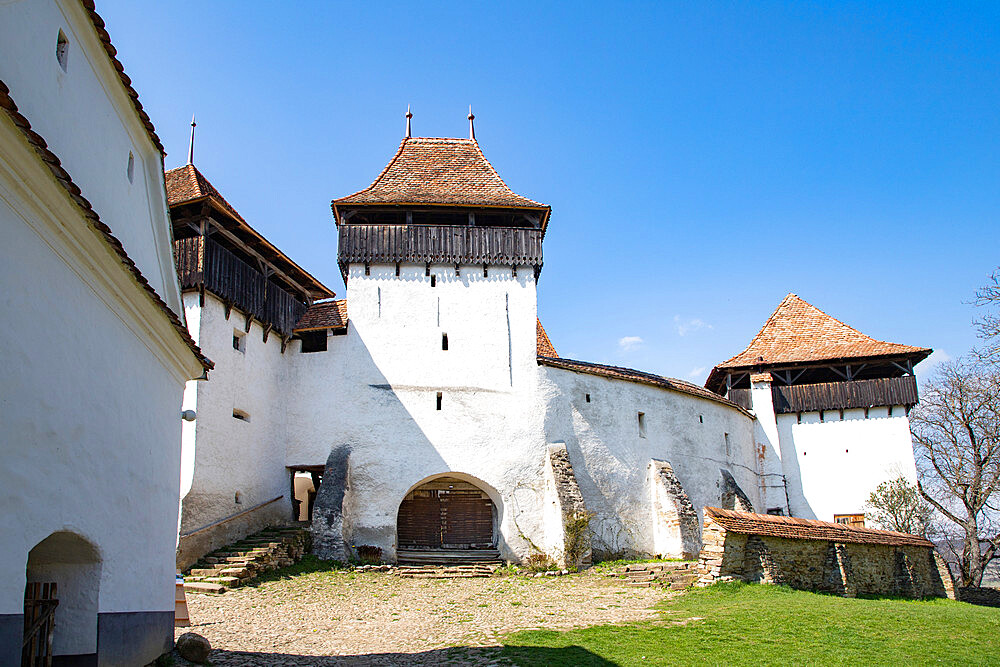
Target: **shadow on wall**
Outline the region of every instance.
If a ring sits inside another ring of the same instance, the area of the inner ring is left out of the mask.
[[[392,653],[332,656],[328,657],[307,655],[215,650],[210,653],[210,660],[216,664],[237,664],[249,667],[262,667],[276,665],[320,667],[368,667],[372,665],[435,665],[494,664],[502,657],[511,657],[520,665],[570,665],[582,667],[618,667],[617,663],[605,659],[579,646],[556,648],[520,646],[470,648],[462,647],[439,649],[416,653]]]
[[[495,466],[486,465],[482,457],[469,456],[467,466],[449,464],[421,426],[377,364],[357,330],[351,329],[336,359],[350,361],[348,376],[355,384],[352,393],[355,403],[341,416],[336,415],[324,423],[316,422],[315,413],[289,413],[289,418],[304,423],[315,423],[317,431],[303,436],[325,441],[326,465],[313,507],[312,526],[314,541],[313,553],[324,559],[345,560],[356,557],[355,548],[364,545],[382,548],[383,560],[393,562],[397,548],[397,518],[400,506],[407,494],[419,485],[440,476],[452,476],[468,481],[488,494],[496,507],[496,547],[504,558],[517,559],[515,550],[509,545],[500,529],[508,499],[500,495],[495,477],[503,472]],[[436,393],[450,389],[427,385],[399,390],[426,396],[432,411]],[[470,448],[476,446],[460,432],[449,436],[449,443],[468,442]],[[299,363],[327,360],[311,354]],[[307,406],[314,403],[303,400],[290,402],[294,406]],[[459,398],[455,398],[449,408],[462,409]],[[366,415],[371,421],[357,419],[357,415]]]

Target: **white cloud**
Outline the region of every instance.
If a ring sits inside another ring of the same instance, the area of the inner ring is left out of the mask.
[[[707,367],[701,366],[692,369],[687,375],[687,379],[694,381],[699,380]]]
[[[626,336],[618,339],[618,345],[621,351],[628,352],[639,348],[643,343],[643,339],[638,336]]]
[[[947,362],[953,359],[946,351],[938,349],[931,353],[925,360],[921,362],[915,367],[915,371],[919,384],[925,382],[933,373],[938,364]]]
[[[702,329],[713,329],[712,325],[705,322],[699,318],[691,318],[685,319],[678,315],[674,315],[674,322],[675,328],[679,336],[685,336],[689,333],[692,333]]]

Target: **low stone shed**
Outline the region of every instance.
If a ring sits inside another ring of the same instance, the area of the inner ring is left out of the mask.
[[[703,546],[699,561],[699,587],[719,581],[738,580],[749,582],[783,584],[798,589],[825,592],[851,597],[859,595],[896,595],[914,598],[933,597],[955,598],[954,584],[944,561],[936,552],[931,542],[919,536],[903,533],[847,526],[843,524],[704,507]]]

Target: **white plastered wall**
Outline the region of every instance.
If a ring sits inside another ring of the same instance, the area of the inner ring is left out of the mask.
[[[345,538],[348,544],[380,546],[388,558],[395,554],[397,508],[408,490],[423,479],[446,472],[462,472],[496,490],[500,497],[500,551],[508,558],[531,554],[527,538],[540,542],[543,534],[540,514],[545,444],[542,424],[544,407],[537,392],[535,279],[531,267],[521,267],[515,277],[510,267],[499,267],[465,266],[431,266],[435,287],[422,265],[401,265],[398,278],[394,265],[371,265],[367,276],[363,265],[350,265],[347,295],[350,323],[347,335],[328,337],[328,351],[303,354],[297,341],[289,347],[291,380],[288,384],[287,457],[288,465],[323,465],[332,449],[345,444],[351,448],[351,474],[345,499]],[[449,350],[441,350],[443,333],[448,333]],[[442,410],[436,410],[436,393],[442,393]]]
[[[11,286],[0,303],[0,334],[6,342],[0,387],[0,403],[4,408],[3,449],[6,461],[0,469],[0,487],[5,495],[0,525],[4,539],[0,552],[0,614],[21,614],[28,552],[51,533],[69,530],[94,545],[102,555],[99,612],[164,611],[173,610],[174,551],[180,455],[180,404],[184,381],[200,373],[200,366],[162,313],[82,215],[6,117],[0,117],[0,284]]]
[[[901,476],[916,484],[916,471],[908,420],[903,406],[894,406],[891,418],[886,407],[869,408],[867,419],[864,409],[847,409],[842,420],[838,410],[824,411],[822,422],[818,412],[801,413],[801,422],[796,414],[778,415],[777,421],[791,510],[794,516],[832,521],[835,514],[863,513],[869,496],[880,483]]]
[[[669,462],[700,516],[705,505],[720,505],[721,468],[728,469],[757,507],[760,502],[753,436],[754,420],[742,411],[719,402],[661,388],[548,367],[541,367],[546,404],[546,434],[549,441],[565,441],[587,509],[596,515],[590,524],[594,532],[594,558],[622,555],[659,553],[653,525],[653,494],[649,486],[648,464],[652,458]],[[645,413],[646,437],[639,436],[638,413]],[[730,453],[726,451],[725,433],[730,435]]]
[[[103,220],[110,227],[154,289],[177,314],[181,314],[180,294],[173,264],[170,225],[166,207],[161,156],[142,123],[84,9],[78,0],[34,0],[0,3],[0,61],[4,65],[2,77],[20,111],[44,139]],[[60,29],[68,40],[66,70],[57,61],[56,44]],[[129,153],[133,153],[134,173],[131,182],[127,174]]]

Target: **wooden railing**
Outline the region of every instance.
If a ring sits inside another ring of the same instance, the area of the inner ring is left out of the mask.
[[[916,377],[909,375],[899,377],[784,386],[772,384],[772,400],[776,414],[896,405],[909,406],[915,405],[918,400]],[[752,409],[750,388],[737,389],[730,389],[726,397],[733,402],[747,409]]]
[[[531,228],[486,227],[427,225],[374,225],[342,224],[339,229],[339,246],[338,261],[343,265],[356,262],[402,262],[459,263],[541,267],[543,261],[542,248],[542,230]]]
[[[300,319],[306,308],[305,304],[265,277],[262,273],[210,238],[198,236],[175,241],[175,260],[182,289],[204,289],[212,293],[265,325],[270,324],[275,331],[284,335],[291,335],[295,323]]]

